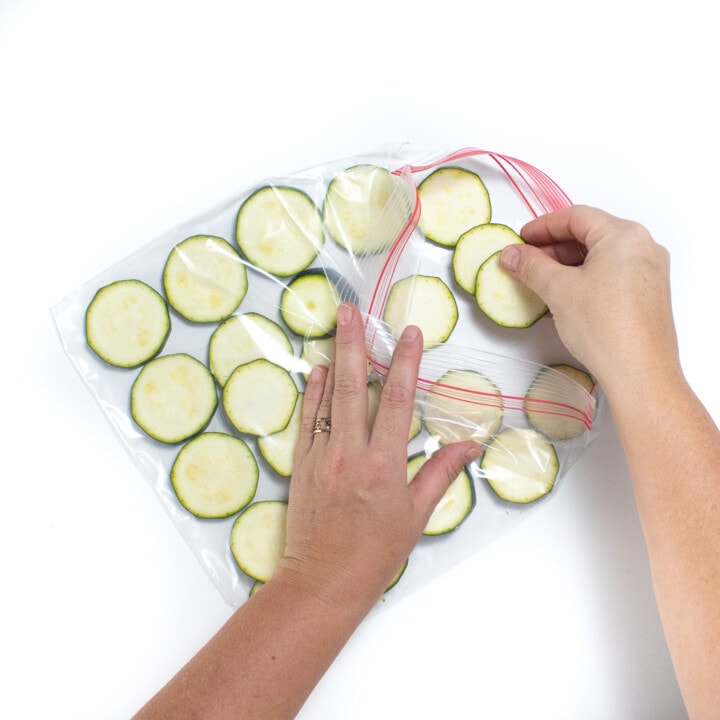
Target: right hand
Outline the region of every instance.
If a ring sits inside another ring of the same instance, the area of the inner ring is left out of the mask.
[[[520,232],[527,245],[516,244],[504,249],[501,260],[508,271],[540,296],[548,306],[561,339],[570,352],[605,386],[621,380],[630,381],[641,373],[679,369],[678,352],[670,299],[669,274],[669,256],[666,250],[655,242],[643,226],[586,206],[573,206],[537,218],[524,226]]]

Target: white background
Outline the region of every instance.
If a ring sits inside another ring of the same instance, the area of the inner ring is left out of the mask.
[[[473,145],[520,157],[547,171],[574,199],[644,223],[672,253],[675,310],[686,373],[716,419],[720,418],[717,360],[710,344],[717,325],[717,169],[720,165],[717,96],[718,45],[708,3],[603,2],[342,2],[130,0],[123,2],[3,0],[0,6],[0,238],[2,253],[3,358],[0,550],[5,590],[0,599],[0,717],[104,720],[128,718],[219,628],[231,612],[130,460],[61,349],[48,309],[75,288],[180,222],[266,178],[405,140],[453,149]],[[393,608],[366,620],[306,704],[300,717],[315,720],[345,718],[678,719],[685,716],[655,606],[644,544],[620,447],[612,430],[590,448],[558,495],[489,548],[469,558]]]

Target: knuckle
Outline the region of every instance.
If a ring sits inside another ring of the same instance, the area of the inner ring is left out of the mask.
[[[381,396],[383,402],[392,407],[402,407],[410,403],[414,398],[414,391],[409,388],[404,384],[396,380],[387,380],[383,386]]]
[[[354,375],[346,373],[336,373],[333,389],[333,395],[341,399],[350,399],[360,396],[360,392],[365,390],[365,385],[359,382]]]

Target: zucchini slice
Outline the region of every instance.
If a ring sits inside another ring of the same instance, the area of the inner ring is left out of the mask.
[[[247,293],[248,281],[246,266],[232,246],[222,238],[203,235],[197,235],[188,238],[176,245],[169,255],[164,268],[163,279],[165,293],[171,306],[181,315],[192,322],[203,323],[220,321],[229,316],[237,309]]]
[[[352,254],[363,255],[381,251],[392,245],[400,235],[410,216],[410,210],[401,179],[382,167],[366,164],[353,166],[334,176],[328,187],[323,207],[323,219],[333,241]]]
[[[297,188],[284,186],[264,186],[257,190],[245,200],[238,212],[236,227],[236,240],[243,255],[255,266],[272,274],[283,277],[291,276],[308,267],[316,257],[324,244],[324,234],[321,215],[312,199],[304,192]]]
[[[407,325],[416,325],[422,330],[424,349],[430,348],[445,342],[450,336],[456,325],[459,316],[457,303],[450,289],[441,278],[434,276],[410,275],[394,283],[390,290],[383,313],[383,320],[398,338]]]
[[[312,369],[317,365],[324,365],[329,367],[334,358],[335,342],[335,338],[331,336],[322,338],[306,338],[303,344],[301,352],[300,359],[303,376],[307,380]]]
[[[299,392],[293,412],[285,428],[275,433],[258,437],[258,448],[262,456],[273,469],[280,475],[284,477],[290,477],[292,473],[295,447],[300,433],[302,412],[303,394]]]
[[[157,357],[146,364],[135,379],[131,389],[131,415],[140,428],[151,437],[161,442],[172,444],[181,442],[197,434],[208,425],[217,406],[217,392],[213,376],[204,364],[185,352]]]
[[[552,392],[556,386],[549,376],[552,371],[557,371],[571,378],[588,393],[592,393],[595,386],[593,378],[584,370],[565,364],[557,364],[541,371],[534,380],[527,392],[525,402],[525,409],[528,420],[535,428],[551,440],[555,441],[564,440],[576,437],[588,430],[582,419],[561,414],[562,408],[553,409],[553,401],[557,402],[556,391]],[[581,405],[583,394],[579,393],[567,403],[574,406]]]
[[[444,374],[426,394],[423,410],[423,421],[428,432],[442,444],[470,439],[483,444],[497,432],[501,425],[503,417],[503,402],[499,390],[487,377],[475,371],[454,369]]]
[[[293,333],[308,338],[324,337],[330,334],[336,327],[336,314],[340,299],[340,294],[335,284],[320,270],[310,270],[299,274],[286,286],[281,295],[280,304],[280,311],[283,320]]]
[[[407,568],[409,563],[409,559],[407,558],[401,567],[393,578],[390,583],[386,588],[385,592],[387,592],[397,585]]]
[[[462,234],[471,228],[489,222],[492,214],[489,192],[480,177],[471,171],[456,167],[449,166],[437,169],[425,178],[417,188],[421,204],[421,213],[418,225],[428,240],[445,247],[454,247]]]
[[[368,383],[368,431],[371,431],[377,414],[382,392],[382,384],[377,381],[372,381]],[[416,403],[416,405],[414,409],[408,436],[408,442],[420,433],[422,428],[421,412]]]
[[[86,339],[89,346],[101,359],[114,366],[126,368],[137,367],[158,354],[165,344],[170,331],[171,323],[166,301],[156,290],[140,280],[130,279],[114,282],[99,289],[87,307],[85,318]]]
[[[231,530],[230,541],[231,552],[240,569],[251,578],[262,583],[269,580],[284,551],[286,534],[287,502],[278,500],[267,500],[251,503],[236,519]]]
[[[423,531],[423,535],[432,536],[444,534],[455,530],[468,517],[475,505],[475,493],[473,483],[467,471],[463,469],[450,485],[434,509]],[[412,482],[421,468],[430,457],[422,452],[409,457],[407,464],[407,475],[408,483]]]
[[[495,323],[501,326],[511,328],[526,328],[534,324],[548,312],[548,308],[539,296],[507,272],[500,263],[500,251],[492,255],[482,264],[477,273],[475,293],[476,302],[480,310]]]
[[[201,518],[224,518],[236,513],[251,502],[257,489],[259,474],[258,464],[248,445],[240,438],[220,432],[205,432],[190,440],[178,453],[171,469],[170,477],[173,488],[181,504],[194,515]]]
[[[298,396],[297,386],[287,370],[265,359],[258,359],[235,368],[225,384],[222,395],[223,406],[229,420],[238,431],[258,436],[269,435],[284,429],[292,416]]]
[[[521,237],[506,225],[495,223],[489,223],[471,229],[461,235],[454,249],[452,259],[452,268],[455,279],[459,286],[471,294],[475,293],[478,270],[488,258],[508,245],[525,243]]]
[[[496,436],[488,446],[480,463],[480,470],[494,492],[502,499],[513,503],[526,504],[534,501],[549,493],[554,486],[559,468],[559,462],[554,446],[544,435],[533,429],[511,427],[506,429]]]
[[[256,359],[264,358],[285,368],[294,360],[294,348],[284,330],[275,322],[264,316],[254,312],[244,314],[234,316],[226,320],[215,329],[209,341],[208,358],[209,367],[220,386],[224,386],[231,373],[236,367]]]

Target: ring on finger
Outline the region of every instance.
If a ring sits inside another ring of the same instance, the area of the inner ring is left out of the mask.
[[[325,417],[316,419],[313,431],[312,430],[313,434],[323,433],[331,431],[331,417]]]

